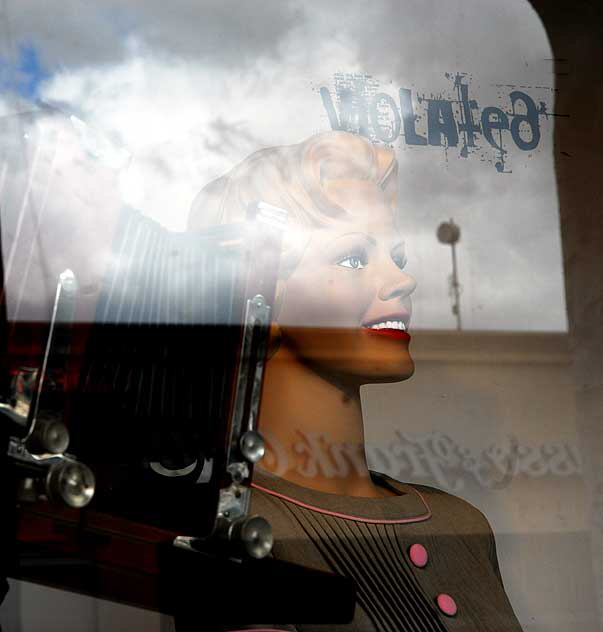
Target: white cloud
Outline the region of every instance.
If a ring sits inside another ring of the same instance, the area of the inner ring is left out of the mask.
[[[56,72],[42,87],[42,98],[70,103],[133,153],[129,168],[120,177],[125,200],[172,229],[183,229],[191,200],[202,186],[260,147],[298,142],[329,125],[316,88],[331,83],[334,72],[365,72],[378,78],[381,88],[395,96],[398,87],[410,87],[416,93],[452,92],[444,72],[469,72],[471,96],[482,105],[494,105],[509,110],[508,89],[497,84],[530,85],[533,97],[551,102],[551,92],[532,87],[552,85],[549,47],[544,30],[528,3],[518,0],[504,4],[471,0],[416,2],[269,2],[255,3],[191,2],[104,3],[94,8],[75,0],[63,4],[60,12],[32,0],[14,0],[7,5],[14,43],[29,41],[38,48],[44,62]],[[558,329],[565,327],[564,304],[550,123],[545,126],[539,149],[530,157],[516,149],[507,158],[513,174],[499,174],[477,155],[461,160],[456,150],[408,147],[401,141],[395,145],[401,166],[400,184],[402,215],[414,273],[418,280],[415,326],[453,326],[446,284],[451,253],[434,239],[437,223],[452,216],[464,229],[459,255],[465,323],[473,328]]]

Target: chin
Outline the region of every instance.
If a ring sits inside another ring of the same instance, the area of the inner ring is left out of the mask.
[[[387,366],[381,365],[371,372],[368,367],[358,376],[362,378],[362,384],[381,383],[392,383],[404,381],[413,376],[415,367],[411,357],[408,355],[407,361],[398,363],[392,366]]]
[[[414,373],[415,365],[407,347],[404,349],[396,349],[395,352],[383,353],[369,357],[369,356],[354,358],[349,358],[347,365],[341,366],[341,372],[356,376],[358,380],[361,384],[401,382],[410,378]]]
[[[414,372],[414,363],[409,351],[410,336],[398,337],[375,336],[364,330],[349,328],[296,328],[285,333],[288,343],[298,356],[307,364],[314,366],[321,373],[349,380],[359,384],[399,382],[410,378]]]

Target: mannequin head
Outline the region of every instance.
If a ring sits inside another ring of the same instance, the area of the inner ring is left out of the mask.
[[[226,175],[214,181],[202,190],[193,203],[189,225],[193,229],[213,224],[244,220],[248,204],[260,200],[288,210],[289,223],[280,273],[275,314],[283,345],[301,361],[327,378],[355,384],[403,380],[413,374],[413,363],[408,351],[409,337],[402,329],[408,329],[411,312],[410,296],[415,287],[415,280],[405,272],[404,240],[396,221],[397,183],[397,163],[391,150],[374,146],[360,137],[342,132],[329,132],[312,137],[302,144],[264,149],[250,156]]]

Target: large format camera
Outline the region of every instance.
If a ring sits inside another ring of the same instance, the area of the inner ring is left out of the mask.
[[[55,280],[55,296],[46,318],[37,321],[7,316],[3,269],[0,323],[0,500],[4,516],[0,555],[0,575],[30,580],[178,615],[179,630],[199,620],[226,622],[233,613],[228,587],[239,586],[237,602],[251,620],[301,619],[322,621],[327,608],[332,621],[334,594],[350,616],[352,590],[347,580],[280,563],[268,557],[272,546],[271,526],[260,516],[250,515],[251,480],[255,463],[263,456],[264,446],[257,422],[286,211],[260,202],[251,205],[245,221],[189,233],[172,233],[136,211],[124,209],[116,229],[109,266],[104,273],[93,320],[77,322],[78,277],[71,269],[64,269]],[[311,579],[314,607],[298,603],[292,585]],[[267,605],[257,594],[268,586],[280,597]],[[205,595],[202,614],[197,605],[199,590]]]

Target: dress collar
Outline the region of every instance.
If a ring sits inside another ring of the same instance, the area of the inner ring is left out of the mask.
[[[370,471],[371,478],[376,485],[395,491],[397,495],[383,498],[372,498],[340,495],[311,489],[293,483],[259,468],[255,468],[252,487],[264,493],[309,510],[343,519],[379,524],[399,524],[419,522],[427,520],[431,517],[431,511],[424,496],[412,486],[398,482],[386,475]]]

